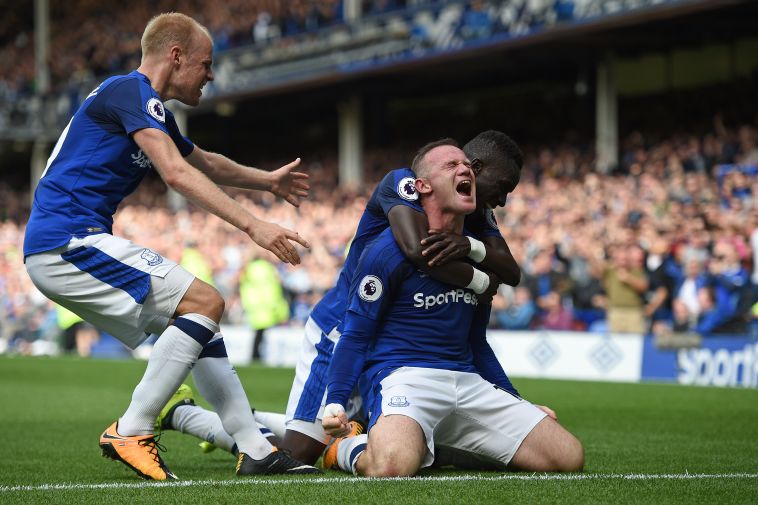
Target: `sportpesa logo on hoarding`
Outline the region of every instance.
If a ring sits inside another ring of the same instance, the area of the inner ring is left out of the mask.
[[[745,345],[741,350],[732,350],[721,348],[713,350],[708,348],[680,350],[677,356],[677,360],[679,372],[677,378],[679,383],[683,384],[754,387],[758,387],[758,343]]]

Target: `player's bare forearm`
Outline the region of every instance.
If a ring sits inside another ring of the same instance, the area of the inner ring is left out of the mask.
[[[426,215],[403,205],[397,205],[390,210],[388,218],[394,237],[404,255],[418,268],[437,281],[463,288],[468,287],[474,277],[474,267],[469,263],[458,260],[451,261],[442,266],[430,266],[428,258],[423,253],[422,240],[428,237],[428,220]]]
[[[456,260],[448,263],[443,266],[433,267],[429,267],[425,262],[421,265],[415,265],[420,269],[426,273],[435,280],[455,286],[465,288],[471,283],[474,273],[474,266],[465,262]]]
[[[460,260],[468,257],[471,250],[471,244],[468,238],[448,232],[430,231],[430,236],[420,241],[423,248],[422,254],[427,260],[427,264],[431,267],[443,267],[453,261]],[[484,248],[484,257],[479,264],[482,268],[494,273],[500,278],[502,283],[514,286],[519,283],[521,274],[520,269],[504,240],[499,237],[490,236],[484,238],[482,244]]]
[[[176,190],[206,210],[214,214],[243,231],[255,242],[262,247],[272,252],[282,261],[295,265],[300,263],[299,254],[290,241],[296,242],[305,247],[309,247],[308,242],[303,239],[295,232],[282,227],[276,224],[258,219],[242,207],[197,170],[191,169],[187,171],[187,177],[181,177],[171,186]]]
[[[295,206],[299,206],[301,200],[308,197],[310,187],[308,183],[309,176],[305,173],[293,171],[301,163],[299,158],[275,170],[270,172],[251,167],[241,165],[222,155],[215,153],[210,153],[196,147],[187,159],[197,168],[202,171],[218,184],[246,189],[263,190],[269,191]]]
[[[510,286],[515,286],[519,284],[521,277],[521,270],[504,239],[494,237],[485,237],[483,241],[486,249],[486,255],[484,259],[480,264],[485,268],[493,272],[506,284]]]
[[[201,171],[217,184],[247,189],[270,190],[272,185],[271,173],[252,167],[242,165],[220,154],[206,151],[196,146],[192,153],[186,158],[188,162]]]
[[[202,208],[212,213],[246,233],[259,245],[275,253],[280,260],[294,264],[299,263],[299,256],[289,240],[294,240],[308,248],[307,243],[294,232],[255,217],[225,193],[204,174],[182,158],[178,150],[168,135],[156,129],[148,128],[135,132],[133,136],[134,140],[151,160],[166,184]]]
[[[156,129],[148,128],[134,132],[133,139],[148,156],[166,184],[202,208],[212,213],[246,233],[250,233],[257,220],[234,200],[227,195],[203,173],[182,158],[177,148],[166,134]],[[196,154],[196,150],[189,156],[191,157]]]
[[[425,256],[418,254],[412,254],[416,249],[411,249],[406,251],[401,244],[400,247],[404,254],[417,268],[426,273],[435,280],[458,287],[467,288],[473,279],[475,267],[469,263],[459,260],[452,260],[440,266],[430,266]]]
[[[422,253],[421,240],[426,237],[428,228],[428,220],[426,215],[411,208],[404,205],[395,205],[387,214],[388,219],[394,238],[404,255],[413,263],[417,266],[421,263],[426,263]]]

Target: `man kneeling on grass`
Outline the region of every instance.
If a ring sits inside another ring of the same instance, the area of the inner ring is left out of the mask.
[[[371,390],[363,392],[369,412],[369,434],[340,439],[329,449],[339,468],[366,476],[409,476],[434,462],[435,446],[448,448],[498,467],[528,471],[580,471],[584,460],[582,444],[542,409],[522,399],[513,388],[485,339],[487,308],[471,290],[454,288],[422,274],[403,256],[390,230],[386,230],[364,251],[355,275],[342,336],[337,346],[329,373],[327,405],[323,419],[324,431],[339,438],[352,430],[343,409],[361,373],[369,380]],[[417,177],[415,184],[431,228],[461,234],[465,215],[475,210],[474,174],[465,155],[450,138],[423,146],[411,166]]]

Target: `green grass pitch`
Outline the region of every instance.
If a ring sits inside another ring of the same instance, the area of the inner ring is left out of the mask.
[[[126,503],[150,504],[241,503],[284,504],[315,503],[343,504],[540,503],[660,503],[707,504],[758,503],[758,390],[689,387],[661,384],[626,384],[514,379],[523,396],[556,409],[561,423],[578,436],[586,448],[586,471],[576,475],[479,473],[450,471],[426,471],[418,478],[399,480],[362,480],[332,471],[320,477],[239,479],[233,475],[234,459],[220,451],[202,455],[195,439],[172,432],[164,433],[162,441],[169,449],[163,457],[182,481],[168,485],[142,481],[123,465],[102,458],[97,444],[100,433],[123,412],[143,371],[145,362],[85,360],[72,358],[0,358],[0,424],[3,436],[0,446],[0,503],[91,504]],[[294,371],[256,367],[239,367],[238,372],[254,405],[262,410],[283,411]]]

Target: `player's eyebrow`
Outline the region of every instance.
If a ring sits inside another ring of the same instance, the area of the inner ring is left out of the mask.
[[[471,168],[471,163],[468,159],[458,160],[453,159],[446,162],[444,166],[451,169],[454,168],[460,163],[464,164],[466,167]]]

